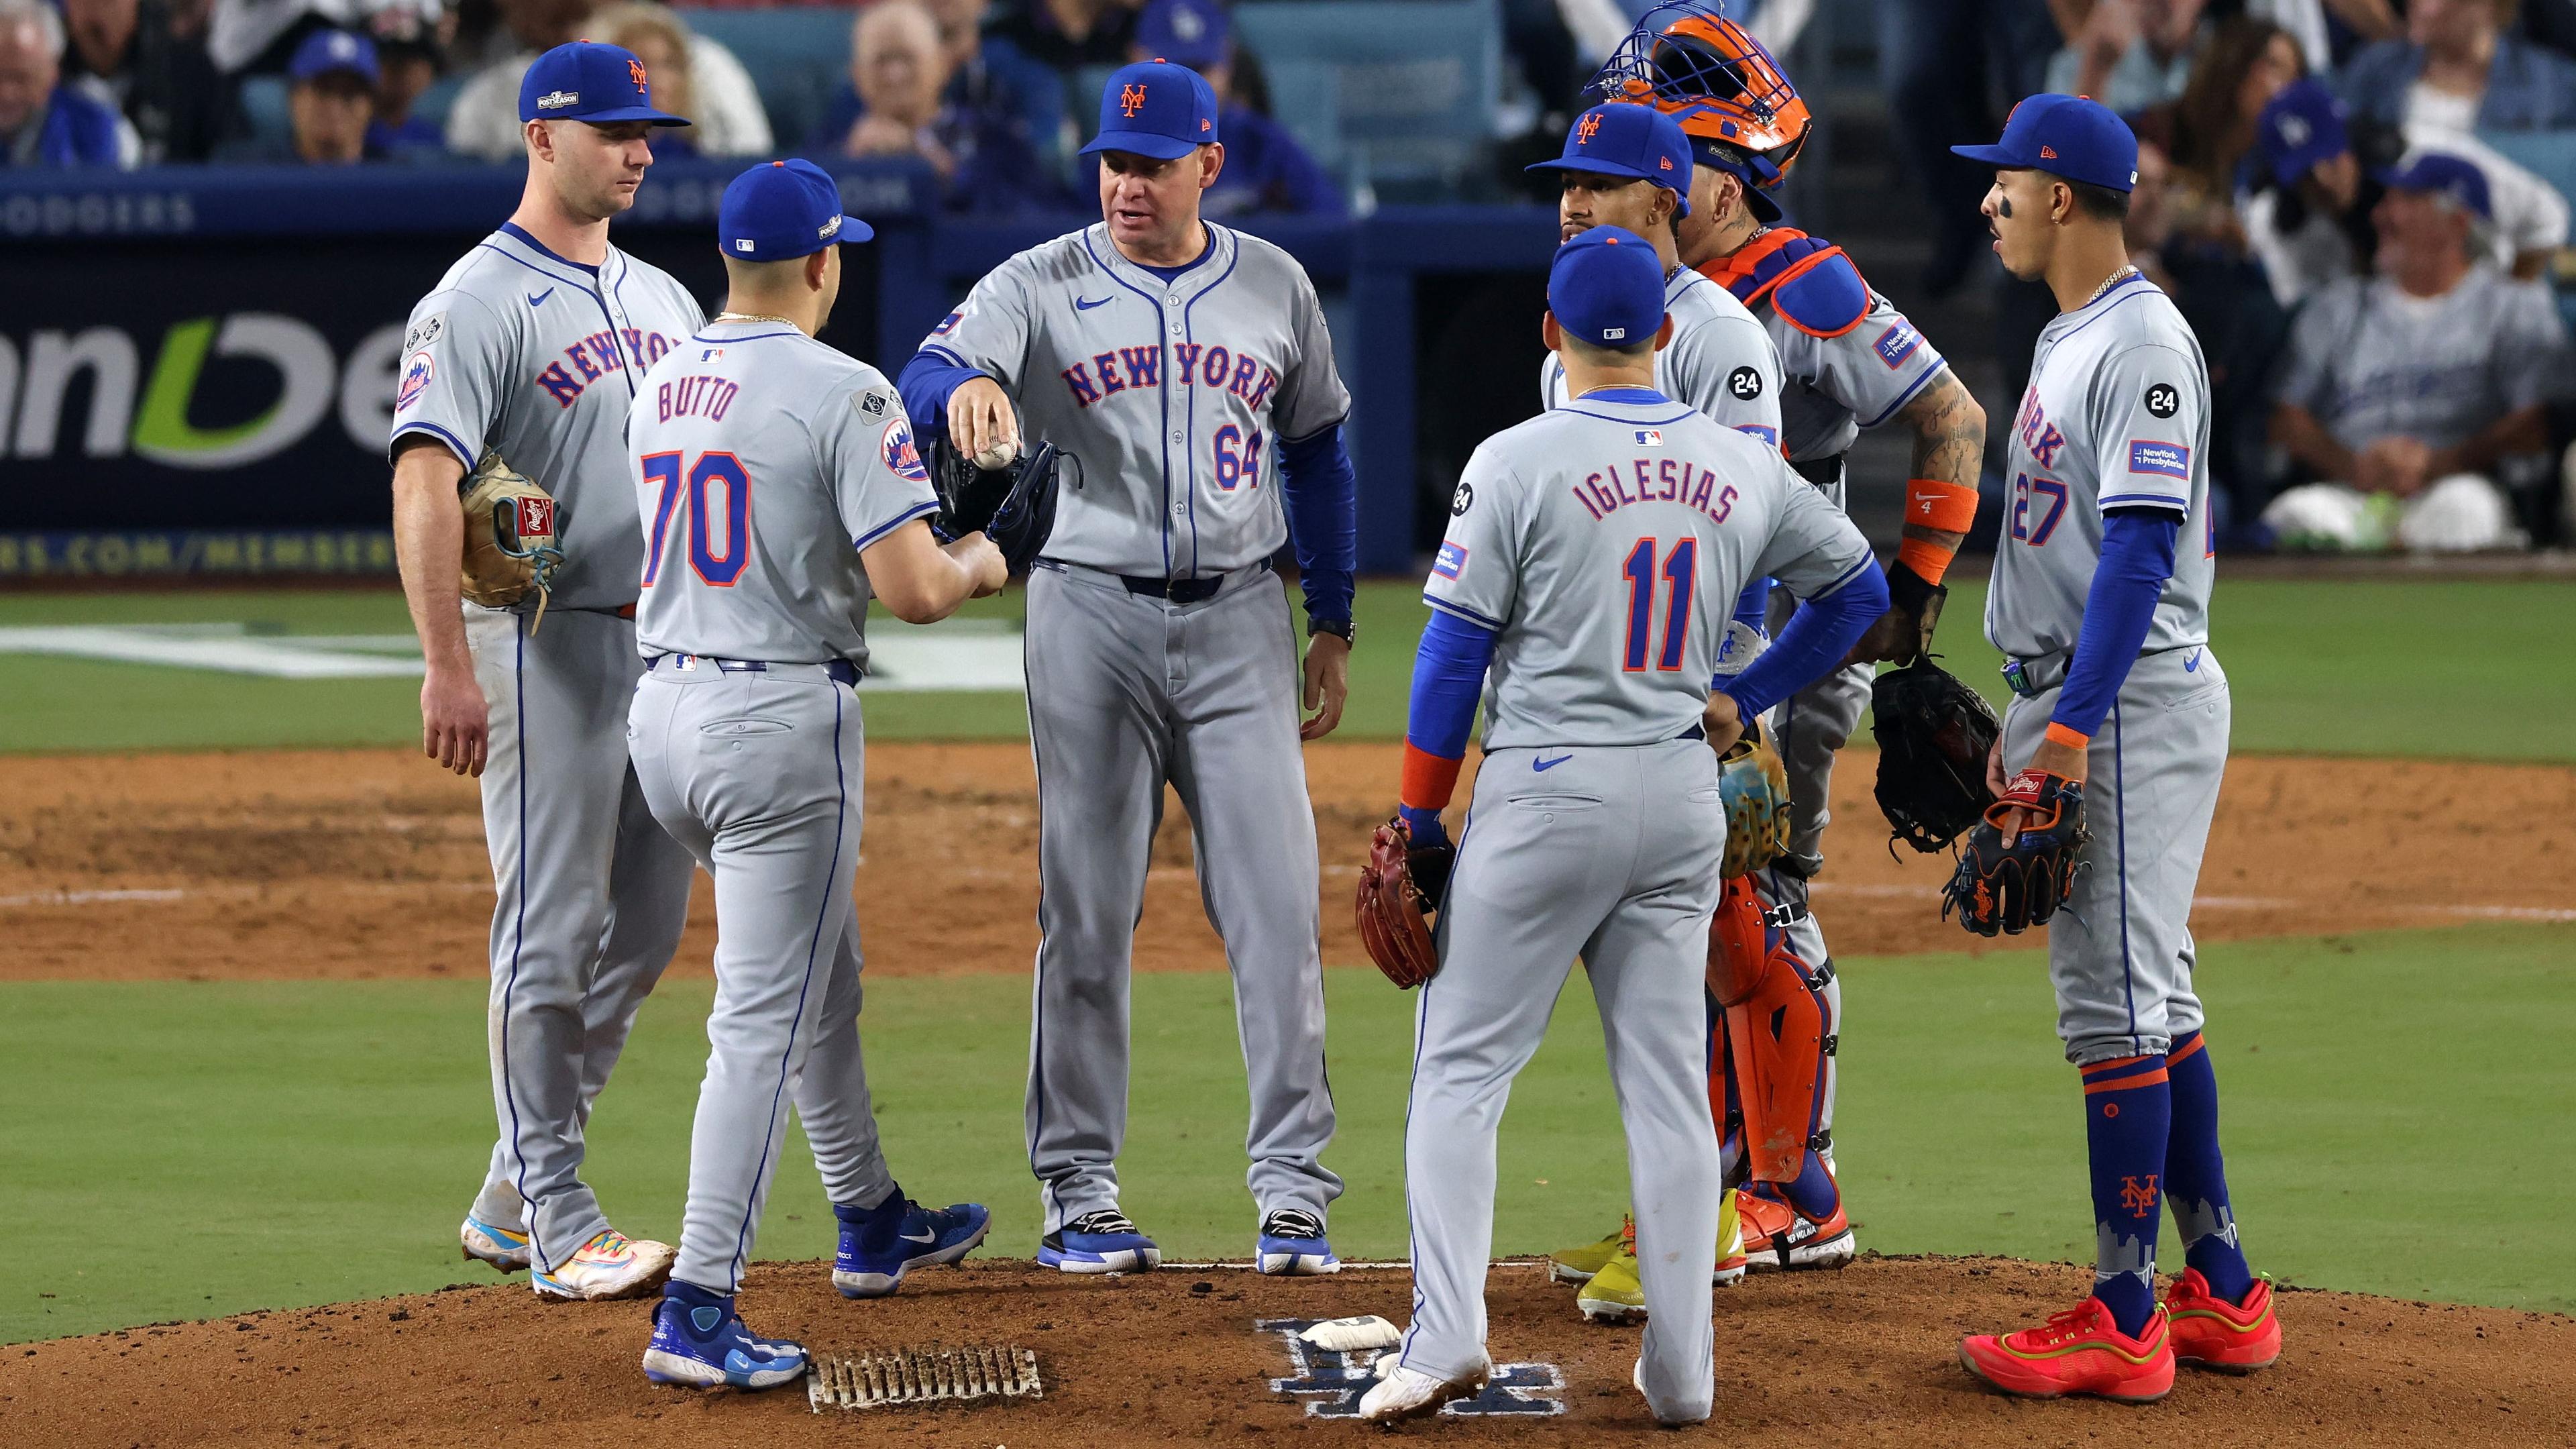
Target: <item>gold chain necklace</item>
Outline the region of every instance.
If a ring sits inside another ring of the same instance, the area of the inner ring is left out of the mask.
[[[2114,286],[2129,276],[2138,274],[2138,270],[2133,264],[2124,264],[2102,282],[2088,298],[2084,306],[2089,306],[2092,302],[2097,301]]]
[[[792,327],[801,326],[794,319],[767,314],[755,314],[726,311],[721,313],[713,320],[720,322],[731,320],[736,321],[761,322],[775,323]]]

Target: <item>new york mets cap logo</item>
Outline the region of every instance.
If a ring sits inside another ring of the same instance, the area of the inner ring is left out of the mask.
[[[1134,117],[1146,104],[1146,86],[1141,83],[1130,83],[1122,86],[1120,101],[1125,116]]]
[[[648,71],[639,59],[630,59],[627,64],[630,79],[639,92],[649,91]]]
[[[1577,129],[1577,144],[1588,144],[1601,127],[1601,118],[1596,114],[1588,114],[1581,119]]]

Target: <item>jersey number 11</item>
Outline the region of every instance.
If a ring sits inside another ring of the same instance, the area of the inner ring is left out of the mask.
[[[1696,538],[1675,540],[1658,569],[1659,540],[1640,538],[1623,564],[1623,576],[1630,586],[1623,672],[1645,672],[1653,633],[1653,606],[1659,577],[1665,584],[1666,611],[1660,647],[1652,666],[1659,671],[1678,671],[1682,666],[1696,572]]]

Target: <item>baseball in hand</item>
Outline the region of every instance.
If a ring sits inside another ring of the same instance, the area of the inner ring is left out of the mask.
[[[974,462],[979,469],[996,470],[1004,468],[1016,460],[1019,454],[1017,439],[1006,436],[995,440],[974,455]]]

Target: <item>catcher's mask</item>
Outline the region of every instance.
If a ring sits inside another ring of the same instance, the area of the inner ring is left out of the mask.
[[[1793,167],[1812,130],[1813,117],[1776,58],[1740,24],[1724,15],[1720,0],[1669,0],[1650,9],[1595,75],[1586,92],[1604,99],[1648,102],[1676,118],[1686,134],[1744,158],[1740,172],[1752,186],[1775,187]],[[1697,148],[1705,160],[1709,149]]]

